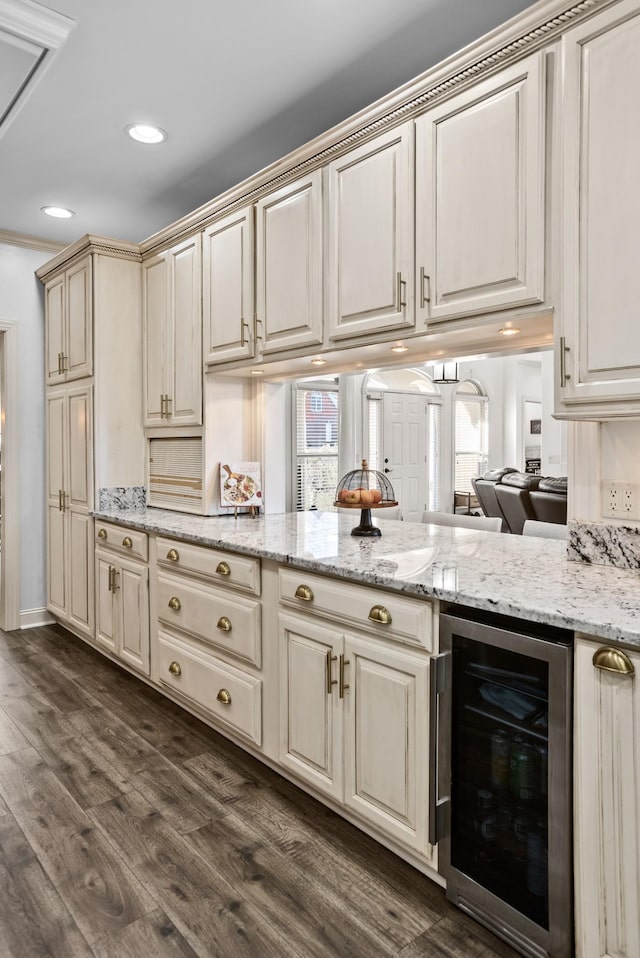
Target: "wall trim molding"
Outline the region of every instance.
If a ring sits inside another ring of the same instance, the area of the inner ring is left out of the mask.
[[[34,628],[47,625],[55,624],[56,620],[50,614],[45,607],[37,609],[24,610],[20,612],[19,617],[20,624],[19,626],[20,630]]]
[[[63,249],[65,244],[59,242],[43,239],[33,236],[4,230],[0,230],[0,244],[4,244],[41,251],[49,251],[53,253],[58,253]]]
[[[2,559],[0,563],[0,627],[7,631],[18,629],[21,591],[21,489],[19,469],[20,439],[18,371],[20,367],[19,358],[19,330],[17,321],[0,319],[2,381],[0,385],[2,400],[2,411],[4,420],[2,442],[2,510],[0,520],[0,533],[2,544]],[[10,502],[10,509],[5,507]]]
[[[535,5],[401,87],[314,139],[155,234],[139,245],[144,258],[157,253],[209,225],[218,218],[256,201],[267,193],[349,151],[355,146],[425,111],[427,107],[440,102],[511,64],[549,45],[569,27],[618,1],[614,0],[582,0],[570,3],[565,0],[543,0]]]

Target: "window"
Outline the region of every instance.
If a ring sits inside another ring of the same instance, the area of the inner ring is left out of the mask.
[[[479,385],[471,379],[458,385],[455,397],[455,445],[454,490],[464,492],[473,492],[471,479],[480,475],[486,470],[488,461],[488,399]]]
[[[381,466],[380,452],[382,443],[382,403],[381,398],[374,396],[367,396],[366,400],[367,406],[368,438],[368,464],[370,469],[375,470],[380,470]]]
[[[338,475],[339,399],[337,385],[333,381],[324,388],[313,387],[298,383],[294,385],[295,429],[295,481],[294,498],[297,511],[313,509],[332,510]]]
[[[439,511],[441,498],[440,465],[441,431],[441,405],[434,403],[429,403],[427,408],[428,414],[428,457],[428,509],[432,511]]]

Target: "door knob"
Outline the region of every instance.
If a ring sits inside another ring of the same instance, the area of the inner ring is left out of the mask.
[[[390,473],[394,470],[386,467],[385,466],[384,472],[386,473]]]

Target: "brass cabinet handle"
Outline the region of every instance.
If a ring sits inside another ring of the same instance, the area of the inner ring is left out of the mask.
[[[62,373],[68,372],[68,357],[63,353],[61,354],[62,360]]]
[[[223,705],[230,705],[232,700],[231,699],[231,695],[227,689],[221,688],[216,697]]]
[[[59,511],[65,512],[67,507],[67,499],[68,497],[64,490],[60,489],[59,492]]]
[[[58,374],[61,375],[63,374],[62,360],[63,355],[60,351],[57,356],[58,362]]]
[[[392,622],[392,618],[391,614],[387,608],[381,605],[374,605],[371,609],[368,616],[369,620],[384,625],[390,625]]]
[[[216,573],[225,576],[229,576],[231,571],[229,565],[226,561],[222,561],[218,563],[216,569]]]
[[[302,584],[297,587],[295,593],[295,597],[307,602],[313,601],[314,597],[312,589],[306,585]]]
[[[241,340],[240,344],[242,348],[243,347],[250,344],[250,339],[245,340],[245,327],[249,332],[249,324],[245,321],[241,321]]]
[[[176,596],[170,598],[168,605],[169,608],[175,611],[179,611],[181,608],[181,603],[178,597],[174,597]]]
[[[179,554],[177,550],[172,547],[168,552],[166,558],[171,561],[177,562],[179,559]]]
[[[340,653],[339,662],[339,697],[343,699],[345,690],[349,689],[350,685],[344,682],[345,674],[345,667],[350,665],[350,660],[346,660],[344,655]]]
[[[566,344],[566,338],[562,335],[560,338],[559,358],[560,364],[560,385],[562,389],[567,385],[567,381],[571,379],[571,375],[566,372],[566,353],[570,352],[570,348]]]
[[[97,537],[102,540],[106,540],[107,538],[107,533],[106,529],[102,528],[97,532]]]
[[[231,632],[232,628],[232,624],[229,618],[225,616],[221,616],[217,623],[217,628],[225,632]]]
[[[132,540],[129,536],[125,536],[122,542],[122,546],[126,548],[132,548],[133,544]]]
[[[609,647],[604,647],[599,649],[595,652],[592,660],[594,667],[607,671],[613,672],[624,675],[634,675],[635,671],[634,665],[630,659],[622,650]]]
[[[327,694],[331,694],[333,685],[337,684],[337,680],[332,679],[332,662],[337,661],[337,656],[332,654],[333,650],[329,648],[326,653],[326,690]]]
[[[180,664],[176,661],[172,661],[168,667],[168,671],[172,674],[176,676],[180,676],[182,671]]]
[[[396,293],[397,311],[399,312],[407,306],[406,300],[403,300],[403,286],[406,295],[406,281],[403,280],[401,272],[397,272],[397,286]]]
[[[109,565],[108,570],[108,591],[113,591],[113,567]]]
[[[115,593],[118,588],[116,578],[118,574],[118,571],[116,567],[109,566],[109,591]]]
[[[160,414],[161,418],[165,419],[165,395],[161,393]]]
[[[419,284],[420,300],[420,308],[425,309],[426,304],[430,303],[430,296],[425,295],[425,280],[430,287],[430,276],[425,271],[424,267],[422,265],[420,268]]]

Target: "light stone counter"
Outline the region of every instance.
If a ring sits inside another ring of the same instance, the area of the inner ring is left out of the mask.
[[[304,570],[332,575],[356,582],[374,584],[416,595],[423,595],[592,634],[610,640],[640,647],[640,576],[637,572],[567,560],[567,545],[561,541],[374,518],[383,531],[380,539],[353,538],[349,532],[360,521],[357,509],[335,513],[309,512],[251,517],[199,517],[155,508],[124,510],[112,509],[93,513],[97,518],[153,533],[272,560]]]

